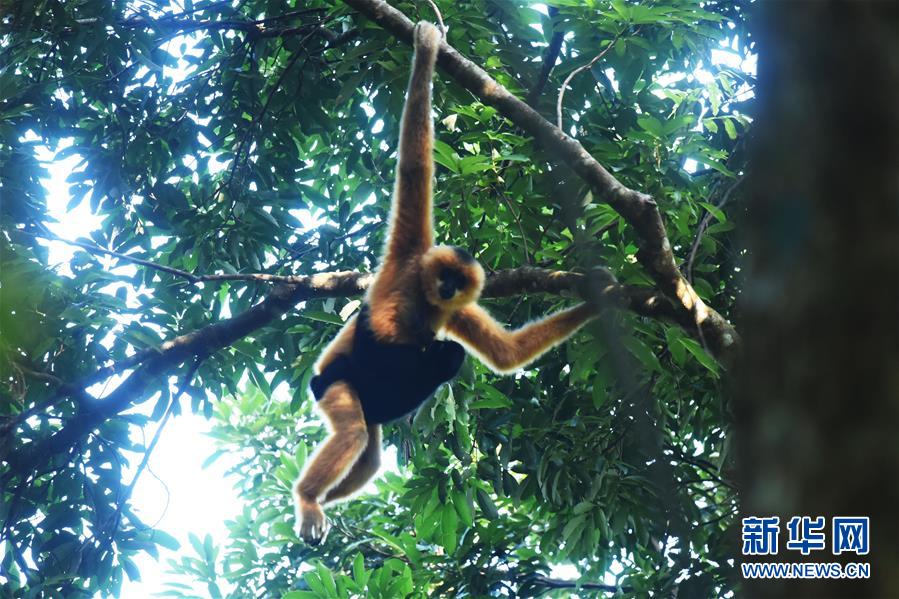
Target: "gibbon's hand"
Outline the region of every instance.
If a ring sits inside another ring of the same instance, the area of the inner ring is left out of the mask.
[[[413,37],[415,49],[435,50],[438,49],[442,39],[442,34],[437,26],[427,21],[419,21],[414,27]]]

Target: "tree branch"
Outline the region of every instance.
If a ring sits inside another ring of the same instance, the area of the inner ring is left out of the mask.
[[[23,447],[8,457],[12,472],[21,472],[32,469],[40,462],[49,460],[51,456],[68,451],[74,443],[89,434],[103,422],[127,409],[144,397],[149,386],[164,377],[187,360],[199,356],[208,356],[280,318],[297,303],[320,298],[357,296],[363,294],[373,278],[370,274],[346,271],[293,277],[278,277],[291,282],[278,285],[259,303],[240,314],[176,337],[156,347],[144,349],[123,361],[100,369],[80,383],[94,383],[112,374],[133,367],[137,367],[118,387],[100,401],[85,394],[79,385],[63,385],[57,392],[56,400],[75,394],[80,394],[80,411],[60,429],[43,441]],[[585,274],[528,267],[495,272],[488,276],[483,294],[486,298],[515,296],[527,293],[544,293],[601,298],[608,304],[620,308],[628,308],[641,315],[669,320],[677,320],[679,313],[667,298],[649,289],[618,284],[608,272],[601,269]],[[16,418],[3,425],[0,435],[9,434],[22,420]],[[270,281],[273,275],[259,275]],[[56,402],[42,403],[45,408]]]
[[[627,188],[590,155],[582,145],[549,122],[492,78],[482,69],[443,41],[438,58],[438,66],[485,103],[493,106],[575,171],[592,189],[596,197],[601,197],[633,227],[641,241],[638,259],[665,295],[676,307],[688,317],[692,328],[707,341],[712,352],[720,359],[730,360],[739,341],[739,336],[731,325],[719,314],[704,303],[678,269],[656,201],[650,195]],[[382,0],[344,0],[348,4],[407,44],[411,43],[414,25],[405,15]]]
[[[111,250],[106,249],[91,243],[64,239],[54,234],[47,229],[42,227],[43,233],[36,233],[29,231],[18,231],[33,238],[40,238],[59,242],[83,249],[95,255],[106,255],[120,259],[125,261],[184,278],[193,283],[201,282],[201,278],[190,273],[179,269],[162,265],[146,260]]]
[[[522,576],[518,580],[532,585],[537,585],[545,588],[545,592],[556,589],[566,589],[591,590],[611,593],[624,592],[632,592],[632,587],[620,587],[613,585],[601,583],[587,582],[582,582],[551,578],[543,575]]]
[[[651,288],[619,285],[612,280],[608,283],[614,287],[586,292],[583,285],[588,281],[584,274],[566,271],[557,271],[529,266],[496,271],[488,276],[482,296],[486,298],[508,297],[528,293],[563,294],[570,291],[588,299],[593,292],[616,298],[618,308],[628,308],[643,316],[668,320],[681,324],[691,334],[691,326],[666,298]],[[310,275],[277,275],[264,273],[208,274],[199,275],[110,250],[89,243],[66,240],[50,234],[38,235],[27,233],[32,236],[48,238],[82,248],[91,253],[111,256],[186,279],[190,283],[219,283],[235,281],[285,284],[304,288],[309,295],[308,299],[362,295],[371,281],[371,274],[349,271]],[[148,356],[159,351],[155,347],[142,351],[112,366],[107,366],[81,382],[83,388],[140,363]]]
[[[324,29],[319,23],[315,23],[289,27],[283,26],[272,27],[268,25],[313,13],[324,12],[325,9],[296,10],[282,15],[255,20],[239,19],[199,20],[174,16],[162,17],[157,19],[141,16],[133,17],[117,21],[115,24],[123,28],[160,30],[168,32],[187,33],[200,30],[213,31],[241,31],[258,38],[275,37],[308,33],[320,29],[333,36],[339,35]],[[74,20],[78,25],[85,26],[105,24],[102,18],[94,17]]]
[[[619,285],[608,273],[598,279],[574,272],[558,271],[528,266],[494,272],[486,279],[483,297],[492,298],[515,296],[525,293],[563,294],[567,292],[577,293],[581,297],[593,302],[602,297],[613,302],[618,309],[629,309],[642,316],[678,324],[689,334],[699,338],[689,314],[678,310],[667,298],[654,289],[632,285],[628,286]],[[302,288],[310,299],[362,295],[371,281],[371,274],[348,271],[304,276],[261,273],[211,274],[195,274],[103,248],[94,244],[63,239],[48,231],[42,235],[21,231],[29,236],[51,239],[81,248],[93,254],[106,255],[180,277],[193,284],[202,283],[251,282],[283,284]],[[73,396],[81,402],[90,398],[82,391],[87,387],[142,363],[148,358],[166,349],[167,343],[159,347],[146,348],[116,363],[102,367],[92,374],[74,383],[59,381],[60,387],[55,395],[48,400],[23,412],[0,425],[0,436],[30,417],[55,405],[63,398]],[[341,236],[350,238],[363,230]]]
[[[120,413],[142,398],[149,386],[191,357],[210,354],[233,343],[281,316],[297,302],[306,299],[307,289],[282,285],[275,288],[263,301],[238,315],[175,338],[150,351],[146,360],[137,368],[107,397],[82,404],[80,412],[49,438],[20,448],[6,458],[10,465],[10,474],[28,471],[43,461],[50,461],[53,456],[69,451],[74,444],[97,428],[104,421]]]
[[[561,85],[557,99],[556,112],[556,127],[561,130],[563,126],[563,115],[562,117],[564,97],[567,87],[573,78],[583,71],[591,68],[609,52],[616,44],[624,30],[618,32],[605,48],[596,55],[590,62],[575,69],[568,75]]]

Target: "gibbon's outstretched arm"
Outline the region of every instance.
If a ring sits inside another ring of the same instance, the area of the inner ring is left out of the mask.
[[[391,209],[389,239],[383,259],[384,263],[397,260],[416,259],[433,245],[432,214],[433,140],[433,127],[431,115],[431,82],[441,38],[439,30],[433,24],[422,22],[417,25],[414,32],[415,47],[412,72],[409,82],[401,124],[395,187]]]
[[[476,304],[471,304],[456,312],[447,323],[446,328],[450,335],[463,343],[473,353],[494,370],[500,373],[510,372],[529,363],[556,345],[563,341],[584,324],[597,315],[595,308],[584,304],[560,311],[544,318],[530,323],[514,331],[507,330],[500,324],[483,308]]]

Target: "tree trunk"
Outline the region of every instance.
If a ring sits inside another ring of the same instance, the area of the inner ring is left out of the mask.
[[[748,597],[899,597],[899,192],[899,2],[824,2],[757,4],[756,33],[759,52],[758,118],[746,223],[747,273],[739,330],[745,334],[745,353],[736,374],[735,402],[743,485],[743,516],[780,515],[780,553],[770,561],[870,562],[870,580],[746,581],[745,588]],[[870,516],[871,552],[865,556],[831,555],[831,518],[835,516]],[[800,516],[827,516],[827,548],[804,559],[798,551],[785,550],[787,519]]]

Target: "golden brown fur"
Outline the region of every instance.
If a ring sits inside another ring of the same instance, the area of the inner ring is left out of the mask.
[[[318,407],[327,417],[331,434],[309,465],[303,477],[296,485],[298,515],[300,519],[300,535],[307,539],[321,539],[325,532],[325,519],[320,504],[326,492],[344,479],[362,454],[368,443],[368,429],[363,416],[361,407],[352,388],[345,383],[339,382],[330,387]]]
[[[442,331],[456,339],[497,372],[509,372],[528,363],[569,336],[594,315],[592,310],[583,304],[529,324],[515,332],[506,330],[477,304],[484,282],[484,272],[478,263],[461,248],[433,245],[431,182],[433,170],[430,86],[440,40],[438,29],[427,23],[418,23],[415,32],[415,54],[400,131],[399,156],[388,238],[380,267],[367,294],[372,332],[380,341],[396,343],[423,343]],[[317,406],[329,423],[331,434],[315,455],[294,489],[301,536],[310,542],[320,542],[326,531],[326,520],[320,504],[345,497],[360,489],[377,471],[380,463],[381,426],[366,423],[357,394],[349,384],[341,381],[330,386]],[[323,352],[314,369],[317,375],[339,355],[352,353],[356,318],[351,318]]]
[[[558,312],[548,317],[533,322],[515,331],[509,331],[496,321],[480,305],[472,304],[456,312],[450,319],[446,327],[450,336],[458,340],[471,352],[498,373],[508,373],[528,364],[554,346],[563,341],[585,322],[594,316],[594,310],[589,305],[583,304]]]

